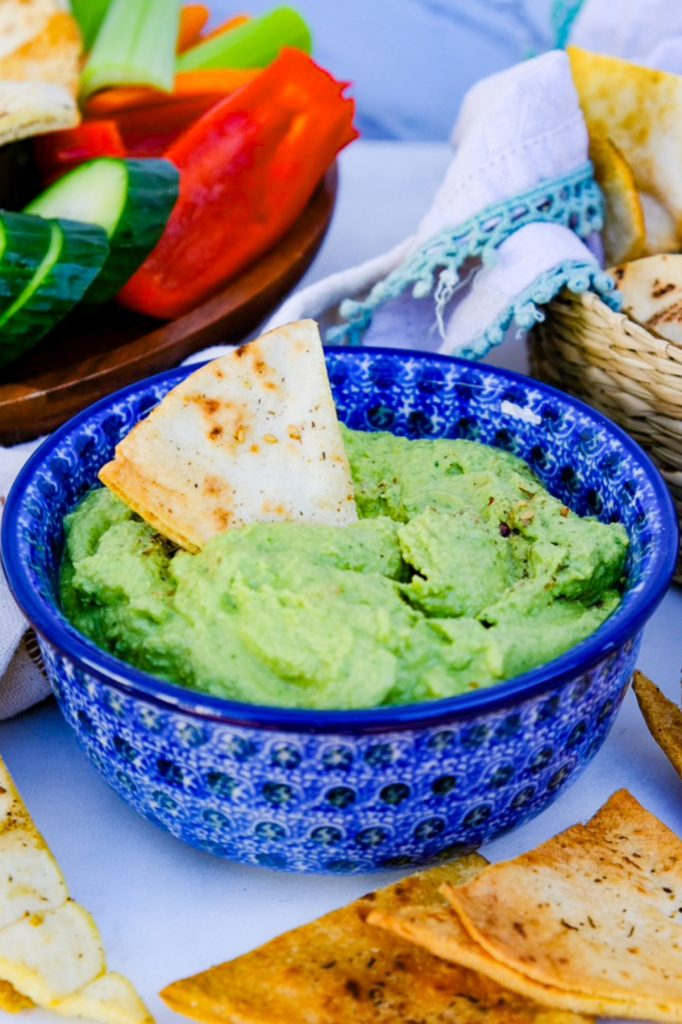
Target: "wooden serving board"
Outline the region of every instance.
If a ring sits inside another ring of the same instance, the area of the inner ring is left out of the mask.
[[[331,220],[337,191],[337,173],[335,165],[329,170],[294,227],[270,252],[189,313],[173,321],[161,323],[111,304],[99,308],[86,316],[81,313],[70,318],[0,376],[0,444],[12,444],[48,433],[92,402],[132,382],[175,365],[202,348],[222,342],[238,342],[270,314],[304,274],[320,246]]]

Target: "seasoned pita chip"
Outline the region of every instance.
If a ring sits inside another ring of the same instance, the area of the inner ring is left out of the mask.
[[[607,263],[617,263],[635,259],[642,255],[646,239],[644,213],[632,170],[622,153],[609,137],[593,136],[590,140],[590,158],[594,166],[595,176],[604,196],[605,210],[605,222],[602,234]]]
[[[69,13],[55,13],[38,35],[13,52],[0,59],[0,81],[35,81],[61,86],[75,97],[78,91],[82,40],[78,24]]]
[[[83,1018],[105,1024],[153,1024],[153,1019],[129,980],[117,973],[109,972],[99,976],[71,995],[52,1005],[51,1009],[62,1016]]]
[[[663,695],[657,686],[641,672],[635,671],[634,676],[633,688],[644,718],[653,737],[664,752],[679,775],[682,776],[682,710],[674,703]]]
[[[97,929],[90,915],[74,901],[68,900],[61,907],[41,913],[26,915],[20,920],[0,930],[0,977],[8,981],[15,989],[43,1007],[49,1007],[94,979],[105,970],[104,954]]]
[[[65,1016],[82,1016],[102,1024],[150,1024],[151,1018],[132,985],[119,975],[107,973],[103,948],[98,929],[89,913],[69,897],[63,877],[48,847],[32,820],[4,763],[0,757],[0,1010],[15,1012],[37,1005]]]
[[[177,387],[117,446],[115,458],[99,472],[103,483],[152,526],[183,548],[196,552],[214,535],[250,523],[288,520],[343,525],[357,520],[352,480],[329,384],[321,341],[314,320],[304,320],[275,329],[197,370]]]
[[[619,291],[623,297],[623,311],[633,320],[664,338],[677,343],[682,343],[682,254],[660,254],[630,262],[614,267],[612,271]]]
[[[35,1004],[29,998],[18,993],[8,982],[0,980],[0,1011],[11,1013],[18,1013],[28,1009],[34,1008]]]
[[[40,35],[45,29],[54,14],[67,9],[67,5],[61,0],[0,0],[0,59],[16,51]]]
[[[490,867],[464,886],[445,885],[443,890],[470,937],[495,961],[532,982],[595,1000],[594,1005],[618,1004],[618,1015],[660,1021],[682,1020],[682,841],[640,805],[626,790],[618,791],[586,825],[576,825],[520,858]]]
[[[585,1020],[570,1014],[555,1014],[514,996],[480,975],[438,960],[416,946],[366,924],[367,914],[376,907],[389,912],[416,900],[429,904],[444,905],[437,888],[445,879],[457,884],[475,876],[486,865],[483,859],[474,855],[410,878],[365,897],[306,926],[287,933],[251,953],[193,977],[173,983],[160,994],[173,1010],[209,1024],[293,1024],[296,1020],[324,1024],[404,1024],[409,1021],[425,1024],[580,1024]]]
[[[423,948],[439,958],[480,973],[505,988],[531,1001],[547,1007],[555,1012],[557,1022],[562,1016],[562,1011],[570,1017],[574,1014],[597,1014],[604,1017],[639,1016],[648,1017],[649,1003],[634,1004],[632,1000],[622,1001],[596,998],[539,983],[494,958],[468,934],[457,915],[450,907],[444,906],[438,908],[416,905],[389,911],[373,911],[368,917],[368,923],[382,927],[396,935]]]
[[[674,219],[679,237],[682,231],[682,176],[679,172],[682,157],[682,76],[639,66],[623,59],[594,53],[574,47],[568,47],[572,71],[581,106],[591,135],[609,136],[623,153],[633,172],[639,189],[652,195],[669,210]]]
[[[679,251],[682,243],[678,237],[675,219],[667,208],[653,196],[644,191],[640,191],[639,196],[644,216],[645,226],[645,242],[641,256],[647,256],[662,253],[673,253]]]
[[[80,120],[78,107],[72,95],[62,86],[30,81],[18,82],[0,81],[0,146],[21,139],[76,126]]]
[[[0,935],[2,929],[27,915],[56,908],[65,903],[68,897],[68,891],[62,875],[47,845],[32,820],[22,800],[4,763],[0,760]]]

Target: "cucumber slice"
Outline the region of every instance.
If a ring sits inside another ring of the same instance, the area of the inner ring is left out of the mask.
[[[158,159],[99,158],[84,163],[62,177],[28,205],[25,211],[48,218],[65,218],[103,227],[109,239],[110,253],[101,272],[85,297],[88,302],[107,302],[118,292],[138,268],[156,245],[167,223],[178,196],[180,174],[170,161]]]
[[[83,296],[104,265],[109,250],[106,233],[98,226],[61,220],[46,221],[50,234],[49,247],[28,283],[0,316],[0,368],[17,359],[62,319]]]
[[[0,213],[0,316],[4,313],[14,302],[33,278],[38,267],[47,254],[51,241],[52,234],[50,224],[42,218],[20,213],[4,212]]]

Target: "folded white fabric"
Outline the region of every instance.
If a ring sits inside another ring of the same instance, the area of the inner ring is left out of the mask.
[[[49,691],[46,681],[22,642],[26,633],[27,625],[9,591],[4,575],[0,572],[0,720],[16,714],[45,697]],[[17,474],[39,442],[38,441],[0,449],[0,524],[7,494]]]
[[[412,238],[378,259],[298,294],[282,307],[273,323],[313,313],[322,318],[326,341],[385,345],[407,340],[410,347],[423,347],[478,358],[501,341],[508,329],[528,327],[543,315],[539,307],[566,286],[578,291],[593,288],[611,302],[612,282],[600,271],[598,233],[602,225],[602,202],[588,158],[588,137],[566,55],[561,51],[553,51],[478,82],[466,96],[453,136],[457,150],[441,188]]]

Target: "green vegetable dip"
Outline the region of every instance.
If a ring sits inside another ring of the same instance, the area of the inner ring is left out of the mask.
[[[493,685],[551,660],[591,634],[618,606],[628,540],[623,527],[576,516],[546,491],[525,463],[503,451],[465,440],[409,440],[388,434],[344,430],[360,519],[356,524],[339,527],[294,523],[257,524],[218,535],[198,555],[177,550],[106,489],[92,490],[66,519],[66,541],[60,592],[65,612],[77,628],[106,650],[150,673],[206,693],[253,703],[306,708],[352,709],[438,699]]]

